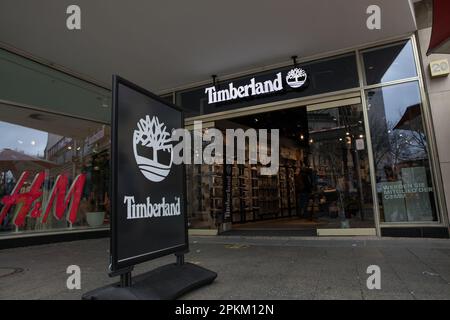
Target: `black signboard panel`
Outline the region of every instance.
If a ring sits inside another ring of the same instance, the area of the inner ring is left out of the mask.
[[[209,103],[209,98],[206,90],[214,85],[211,83],[207,85],[178,92],[176,98],[176,103],[185,109],[188,117],[192,117],[207,114],[215,113],[243,108],[285,100],[295,99],[355,88],[359,86],[356,58],[354,53],[344,54],[344,55],[307,62],[302,63],[297,66],[293,65],[252,74],[237,78],[216,82],[217,91],[228,89],[231,82],[235,88],[250,84],[253,77],[256,82],[263,82],[276,79],[278,73],[282,74],[283,90],[261,95],[253,95],[245,98],[233,99],[218,103]],[[290,73],[288,72],[298,67],[305,70],[307,74],[307,82],[302,86],[298,88],[294,88],[287,84],[285,78]]]
[[[112,208],[111,231],[111,270],[116,271],[153,259],[173,253],[187,252],[188,246],[186,207],[184,166],[173,164],[172,143],[171,138],[172,130],[182,128],[184,120],[181,110],[175,106],[151,93],[115,75],[113,81],[112,151]]]

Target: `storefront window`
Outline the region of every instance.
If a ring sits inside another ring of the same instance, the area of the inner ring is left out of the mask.
[[[366,84],[369,85],[388,82],[417,76],[416,65],[415,66],[413,51],[411,41],[410,41],[399,44],[391,45],[383,48],[371,49],[362,53],[366,78]]]
[[[0,184],[0,236],[29,232],[51,231],[65,229],[81,229],[106,227],[109,223],[109,182],[110,136],[109,127],[101,124],[14,106],[2,105],[2,113],[0,117]]]
[[[230,222],[234,229],[243,230],[255,228],[299,228],[304,230],[325,229],[374,228],[374,216],[369,163],[366,140],[362,105],[359,103],[350,105],[344,104],[338,107],[327,105],[308,107],[301,107],[215,121],[215,128],[225,133],[227,129],[238,128],[245,130],[260,130],[268,128],[279,130],[279,167],[276,173],[269,176],[261,174],[262,165],[249,163],[249,152],[251,144],[249,140],[238,150],[245,153],[246,164],[235,163],[224,165],[192,165],[187,167],[188,193],[188,214],[190,227],[203,229],[216,227],[223,222]]]
[[[424,222],[438,221],[436,210],[434,193],[435,191],[431,176],[430,161],[427,136],[423,126],[422,107],[418,82],[408,83],[368,90],[366,96],[368,106],[370,127],[377,185],[377,191],[380,210],[381,222]]]

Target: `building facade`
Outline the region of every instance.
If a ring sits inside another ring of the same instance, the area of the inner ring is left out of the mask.
[[[425,56],[431,30],[429,1],[421,1],[415,5],[418,32],[334,52],[330,52],[218,77],[199,85],[187,85],[181,90],[167,90],[160,95],[184,109],[186,128],[193,129],[196,121],[202,121],[202,133],[213,127],[224,132],[228,129],[280,129],[279,171],[269,176],[261,174],[261,164],[187,165],[189,227],[198,234],[217,234],[256,231],[261,235],[273,231],[294,231],[300,235],[334,236],[353,235],[424,237],[448,237],[450,193],[450,149],[447,144],[450,94],[450,77],[433,78],[429,66],[436,60],[448,60],[448,56]],[[109,229],[110,131],[111,94],[109,89],[4,46],[0,51],[0,172],[0,247],[106,235]],[[249,140],[242,151],[249,159]]]

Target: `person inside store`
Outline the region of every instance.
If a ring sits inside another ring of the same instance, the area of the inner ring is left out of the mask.
[[[313,210],[311,210],[308,216],[308,207],[313,189],[313,183],[312,170],[305,166],[303,162],[301,162],[300,167],[297,168],[295,176],[295,186],[297,202],[297,216],[300,218],[309,218],[309,220],[313,220],[312,219]]]

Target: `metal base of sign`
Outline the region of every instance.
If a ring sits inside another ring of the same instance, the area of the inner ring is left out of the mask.
[[[193,264],[185,263],[182,258],[177,257],[177,263],[163,266],[141,275],[131,278],[131,274],[126,275],[127,281],[122,281],[118,283],[91,291],[82,296],[82,300],[173,300],[189,292],[211,283],[216,279],[217,273]]]

